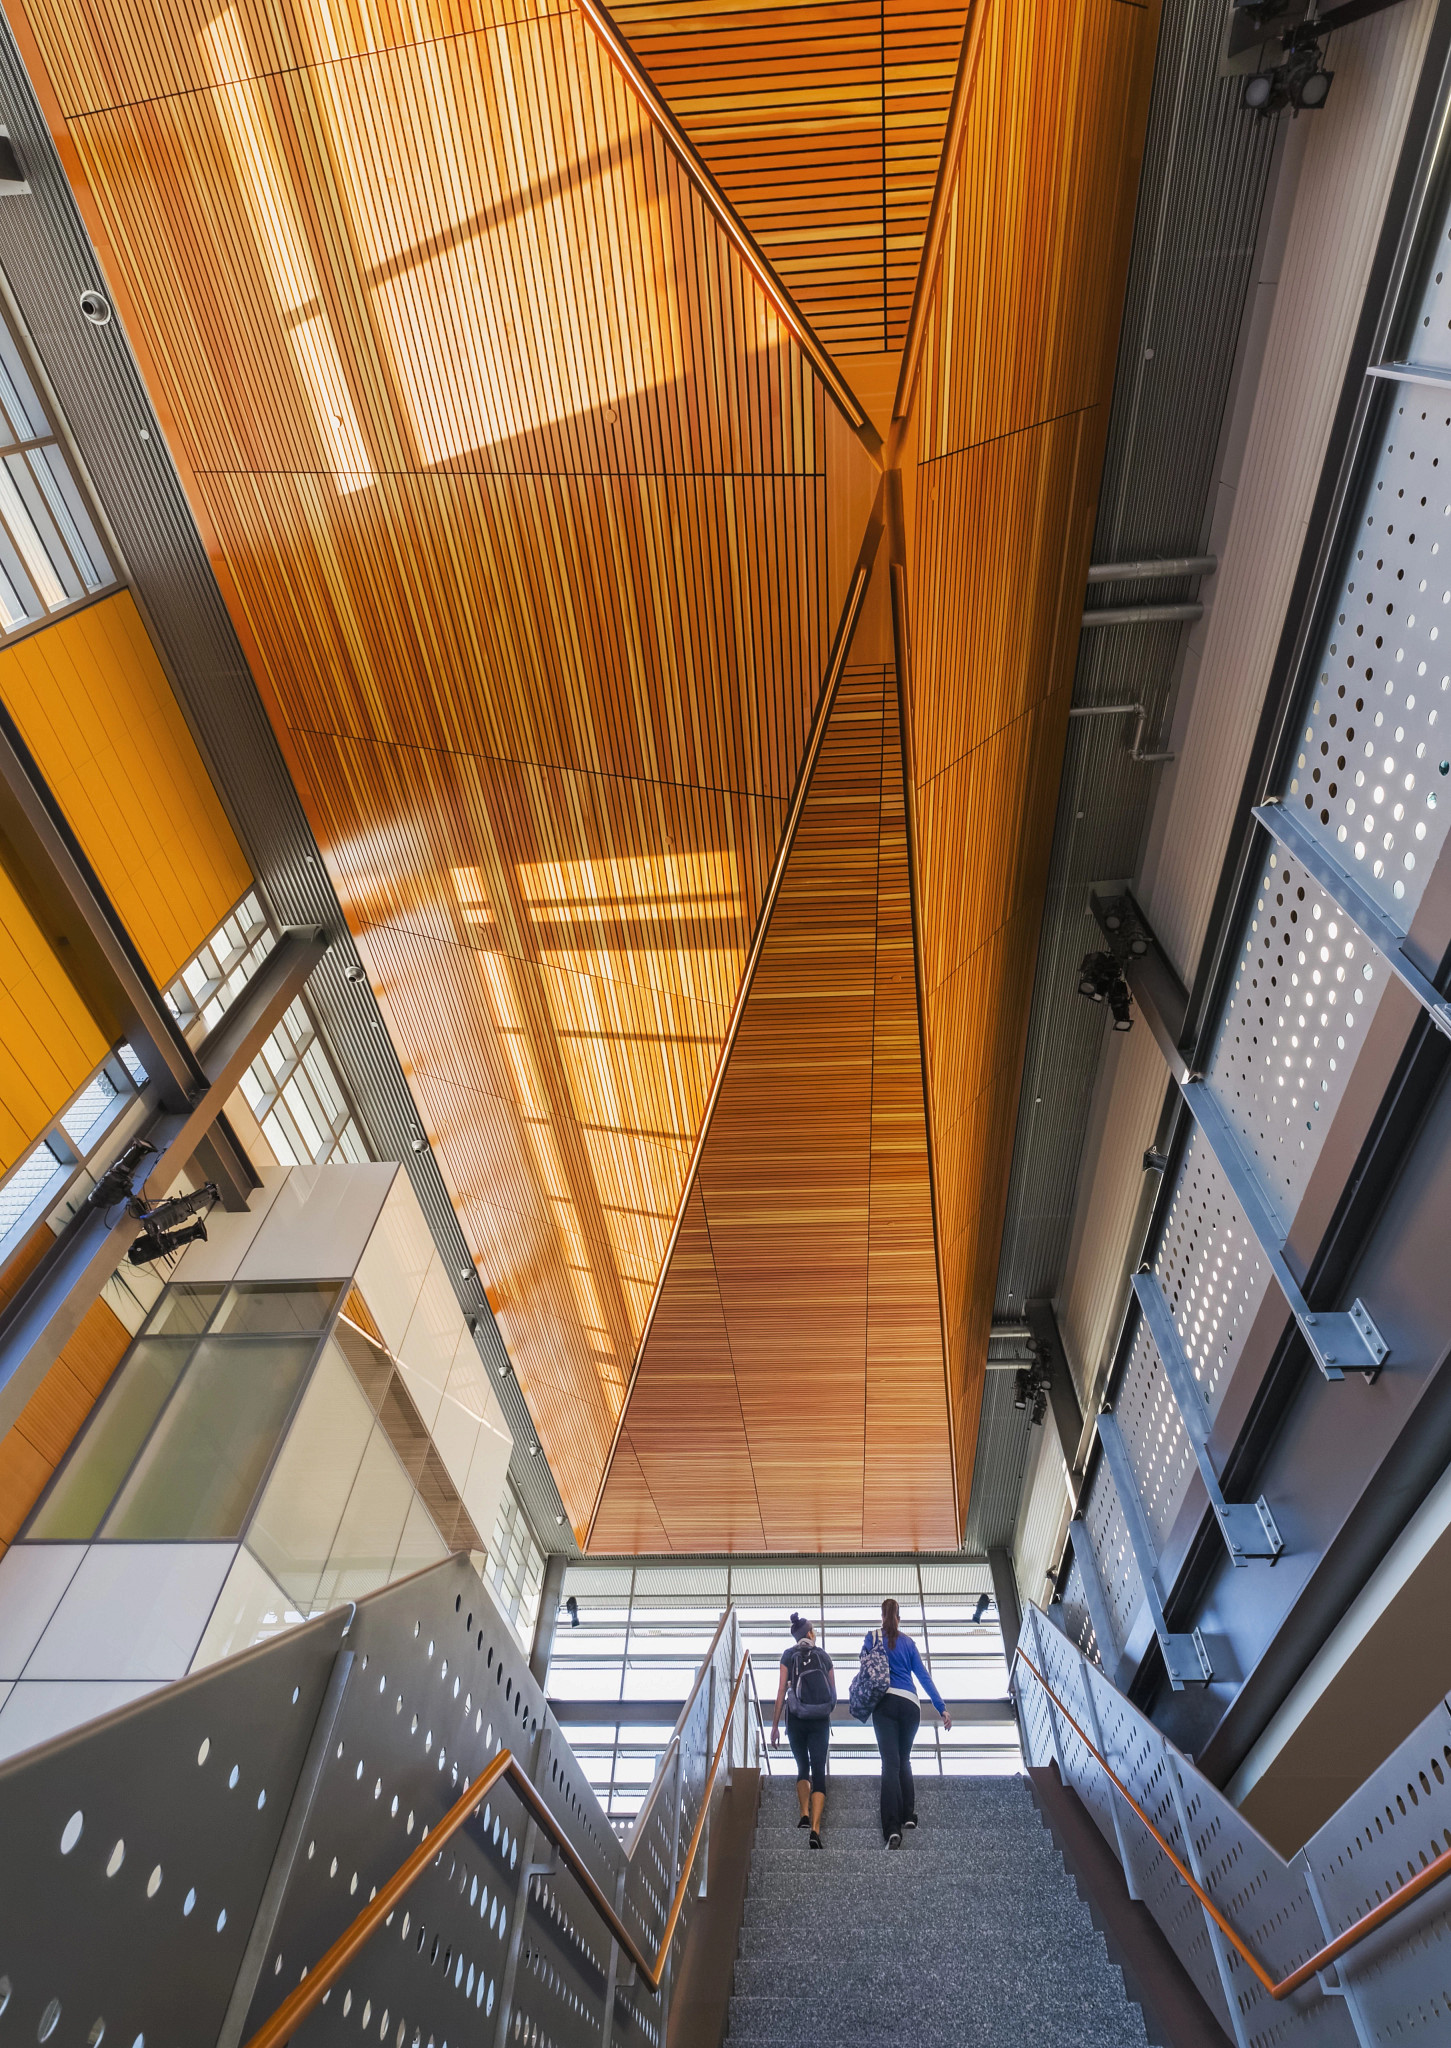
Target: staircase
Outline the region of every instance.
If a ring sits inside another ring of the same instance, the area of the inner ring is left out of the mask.
[[[884,1851],[877,1816],[877,1778],[835,1779],[827,1796],[823,1852],[810,1853],[791,1780],[765,1782],[730,2010],[729,2043],[835,2048],[851,2040],[899,2041],[915,2048],[1146,2048],[1145,2026],[1020,1777],[941,1779],[918,1779],[919,1829],[906,1835],[901,1852]]]

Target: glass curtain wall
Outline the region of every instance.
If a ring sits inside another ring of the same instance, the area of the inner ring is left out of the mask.
[[[736,1605],[768,1734],[781,1652],[789,1643],[788,1619],[793,1609],[809,1616],[836,1666],[839,1698],[844,1702],[867,1628],[879,1624],[881,1599],[894,1596],[947,1704],[1007,1700],[1007,1673],[987,1564],[954,1558],[573,1562],[565,1573],[563,1598],[575,1600],[579,1622],[560,1610],[549,1676],[549,1694],[568,1716],[563,1728],[612,1821],[628,1825],[652,1781],[673,1725],[727,1606]],[[1014,1773],[1022,1768],[1015,1723],[1006,1705],[1001,1718],[958,1722],[949,1735],[928,1711],[914,1749],[914,1767],[929,1774]],[[867,1775],[879,1767],[872,1729],[847,1718],[833,1721],[830,1770],[838,1775]],[[774,1771],[793,1770],[783,1734],[782,1747],[766,1759]]]

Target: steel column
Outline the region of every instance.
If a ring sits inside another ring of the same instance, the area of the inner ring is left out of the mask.
[[[1127,1531],[1172,1689],[1181,1692],[1186,1686],[1207,1684],[1212,1676],[1212,1666],[1198,1629],[1189,1634],[1173,1634],[1169,1631],[1156,1578],[1158,1558],[1129,1455],[1116,1417],[1108,1412],[1099,1416],[1099,1437],[1122,1508]]]
[[[563,1580],[568,1559],[564,1553],[553,1553],[547,1561],[530,1659],[530,1672],[542,1691],[547,1693],[547,1679],[562,1597]]]
[[[1011,1553],[1004,1547],[991,1547],[987,1553],[992,1578],[1005,1656],[1010,1671],[1022,1628],[1022,1617]]]
[[[1283,1547],[1273,1516],[1263,1496],[1253,1504],[1226,1502],[1208,1450],[1210,1424],[1205,1398],[1184,1349],[1158,1277],[1150,1272],[1133,1275],[1133,1289],[1181,1415],[1203,1481],[1233,1564],[1246,1567],[1249,1558],[1276,1558]]]

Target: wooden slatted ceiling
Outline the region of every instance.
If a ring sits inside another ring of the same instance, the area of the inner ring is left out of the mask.
[[[350,923],[358,939],[572,1519],[582,1531],[594,1501],[819,693],[827,647],[870,502],[873,472],[790,333],[594,34],[571,8],[282,1],[35,0],[28,19],[61,108],[99,243]]]
[[[848,670],[837,691],[629,1405],[590,1541],[599,1550],[667,1547],[685,1551],[936,1547],[956,1540],[912,941],[900,724],[894,671]]]
[[[251,873],[129,592],[120,590],[0,650],[0,695],[153,978],[164,988],[251,886]]]
[[[770,0],[761,5],[664,4],[664,0],[623,0],[611,12],[650,76],[822,341],[839,358],[899,350],[906,330],[967,13],[966,0],[926,6],[895,0],[854,0],[828,6],[817,0]]]
[[[939,259],[926,285],[902,456],[910,612],[912,775],[937,1198],[959,1499],[968,1504],[1047,863],[1109,401],[1157,27],[1157,8],[1087,0],[1043,10],[981,0],[960,151],[944,194]]]

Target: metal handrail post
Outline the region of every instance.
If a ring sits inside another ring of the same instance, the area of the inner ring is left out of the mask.
[[[1222,1991],[1238,2048],[1250,2048],[1232,1978],[1227,1947],[1223,1934],[1212,1915],[1204,1908],[1201,1899],[1201,1908],[1215,1958]],[[1161,1737],[1160,1753],[1190,1867],[1197,1884],[1207,1890],[1202,1863],[1194,1838],[1175,1758]]]
[[[1320,1989],[1328,1996],[1342,1997],[1356,2036],[1358,2048],[1376,2048],[1376,2043],[1362,2013],[1358,1996],[1352,1982],[1347,1979],[1344,1969],[1334,1965],[1339,1981],[1334,1985],[1327,1983],[1324,1972],[1318,1974]],[[1325,1910],[1308,1852],[1302,1849],[1300,1858],[1305,1875],[1307,1888],[1323,1934],[1327,1941],[1333,1938],[1333,1928]]]
[[[684,1742],[677,1745],[672,1827],[671,1872],[672,1891],[677,1893],[681,1874],[678,1868],[679,1861],[681,1812],[684,1787]],[[662,1936],[664,1949],[657,1966],[660,1971],[660,2033],[662,2044],[667,2039],[669,2011],[673,1974],[671,1950],[673,1943],[668,1916]]]
[[[1109,1802],[1116,1840],[1130,1898],[1138,1902],[1142,1898],[1123,1829],[1115,1787],[1110,1779]],[[1093,1693],[1093,1671],[1085,1665],[1083,1674],[1084,1690],[1091,1732],[1099,1749],[1107,1754]]]
[[[532,1882],[536,1875],[554,1871],[556,1865],[552,1847],[548,1859],[541,1863],[537,1859],[540,1830],[537,1818],[531,1814],[524,1840],[519,1879],[514,1901],[513,1920],[501,1989],[495,2035],[496,2048],[505,2048],[514,2001],[515,1987]],[[535,1777],[540,1778],[547,1763],[553,1730],[547,1720],[541,1727],[536,1750]]]

